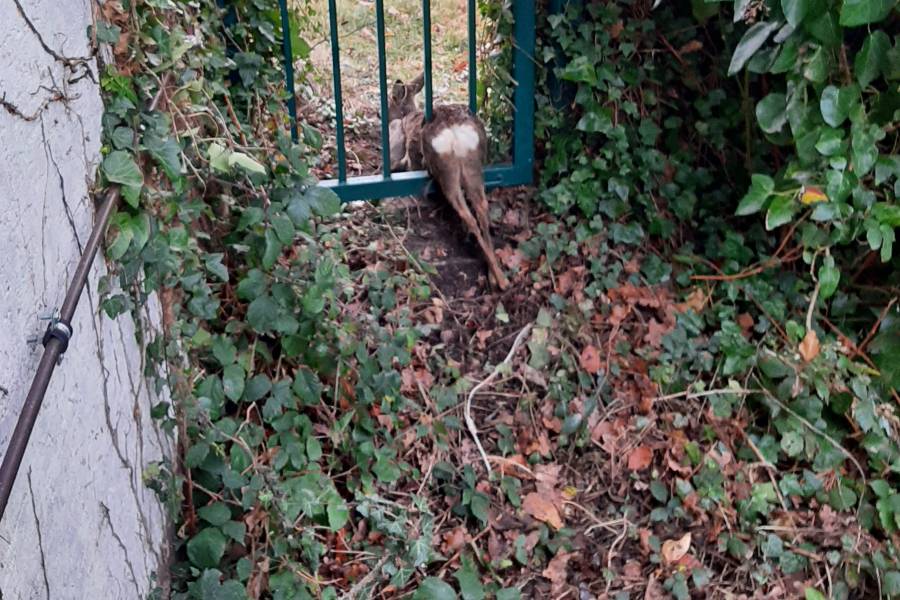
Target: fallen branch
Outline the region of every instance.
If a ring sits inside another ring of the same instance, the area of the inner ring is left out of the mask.
[[[492,472],[490,461],[480,441],[477,428],[471,415],[471,406],[472,400],[478,391],[492,382],[498,374],[503,366],[507,365],[514,356],[531,329],[532,324],[527,324],[519,333],[515,339],[509,352],[505,359],[495,367],[489,376],[474,387],[469,393],[465,403],[464,411],[464,415],[467,427],[474,440],[480,454],[486,467],[489,477]]]

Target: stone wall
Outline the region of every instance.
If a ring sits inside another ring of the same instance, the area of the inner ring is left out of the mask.
[[[105,272],[104,258],[98,255],[73,323],[75,335],[51,382],[0,529],[0,599],[142,599],[156,583],[167,550],[167,521],[160,502],[141,480],[145,467],[170,451],[171,441],[155,427],[149,413],[157,399],[144,378],[143,353],[137,342],[135,322],[126,315],[112,321],[100,313],[98,280]],[[102,106],[96,60],[92,57],[87,32],[92,20],[91,0],[3,0],[0,5],[0,171],[0,453],[4,453],[43,348],[25,340],[41,335],[47,323],[39,318],[58,309],[93,224],[94,204],[89,192],[99,159]],[[158,308],[144,307],[151,322]]]

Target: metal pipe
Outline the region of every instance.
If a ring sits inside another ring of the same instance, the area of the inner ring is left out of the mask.
[[[477,105],[477,92],[476,39],[476,5],[475,0],[468,0],[468,7],[467,11],[468,23],[469,70],[468,74],[469,108],[472,113],[476,115]]]
[[[288,95],[287,104],[289,113],[291,138],[294,143],[298,143],[297,116],[297,111],[294,78],[293,51],[292,53],[290,21],[287,4],[287,0],[279,0],[281,25],[282,29],[283,52],[286,84]]]
[[[424,74],[425,120],[431,122],[433,109],[432,70],[431,24],[430,0],[422,0],[423,20]]]
[[[32,431],[42,404],[50,380],[59,358],[65,350],[69,339],[48,335],[55,324],[62,323],[70,327],[80,297],[87,280],[93,260],[101,243],[111,214],[119,199],[119,188],[113,188],[106,195],[97,214],[97,219],[71,281],[61,308],[59,320],[51,324],[45,337],[44,350],[15,428],[0,466],[0,521],[2,519]]]
[[[333,82],[335,109],[336,145],[336,153],[338,165],[338,181],[343,182],[347,181],[346,164],[346,156],[344,136],[344,123],[342,101],[340,66],[340,56],[338,36],[338,29],[336,0],[329,0],[329,21],[331,41]]]
[[[385,40],[385,30],[383,0],[376,0],[375,4],[376,12],[376,28],[379,69],[379,79],[381,114],[381,126],[383,173],[384,178],[390,178],[391,174],[390,167],[390,148],[388,114],[388,97]]]

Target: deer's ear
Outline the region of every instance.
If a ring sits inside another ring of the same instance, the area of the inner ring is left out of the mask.
[[[420,92],[424,85],[424,72],[422,72],[414,79],[407,86],[412,94],[414,95]]]
[[[399,103],[406,99],[407,92],[407,88],[401,80],[396,80],[393,86],[391,94],[392,97],[395,102]]]

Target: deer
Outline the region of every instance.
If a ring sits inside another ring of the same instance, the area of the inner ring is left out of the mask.
[[[462,104],[438,104],[433,107],[432,120],[426,121],[424,112],[417,108],[415,97],[422,89],[424,82],[424,72],[408,83],[398,80],[393,83],[388,105],[390,161],[391,172],[418,170],[426,170],[438,184],[443,195],[461,219],[468,232],[473,234],[486,259],[491,283],[501,290],[508,289],[509,283],[501,268],[491,240],[488,201],[484,188],[483,167],[486,156],[486,133],[483,123]]]

